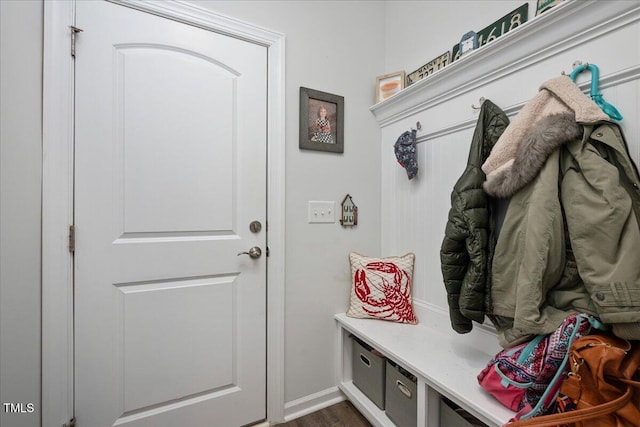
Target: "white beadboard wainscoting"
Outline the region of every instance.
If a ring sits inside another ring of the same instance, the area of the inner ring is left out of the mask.
[[[640,161],[640,2],[605,2],[571,1],[560,5],[462,58],[371,108],[381,127],[382,215],[382,253],[389,256],[413,251],[416,255],[413,293],[416,304],[442,317],[440,327],[449,328],[448,307],[440,267],[439,252],[450,207],[450,194],[455,183],[465,169],[471,141],[479,111],[471,107],[479,105],[481,97],[491,100],[513,118],[524,104],[536,94],[542,83],[563,73],[570,74],[574,61],[596,64],[600,70],[600,89],[606,101],[614,105],[624,117],[621,123],[631,155],[637,165]],[[416,127],[418,121],[422,127],[417,136],[419,173],[411,182],[395,159],[393,144],[402,132]],[[590,72],[582,72],[576,82],[588,94],[591,80]]]

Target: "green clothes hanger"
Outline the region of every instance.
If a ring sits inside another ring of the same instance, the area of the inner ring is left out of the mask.
[[[615,107],[602,99],[602,94],[598,92],[599,70],[596,65],[586,63],[578,65],[572,72],[570,76],[571,80],[575,83],[578,74],[586,70],[591,71],[591,84],[590,95],[594,102],[611,118],[615,120],[623,120],[622,116]]]

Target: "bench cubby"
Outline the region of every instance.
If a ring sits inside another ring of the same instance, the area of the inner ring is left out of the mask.
[[[477,382],[476,376],[499,349],[495,336],[479,328],[464,336],[458,336],[446,329],[430,327],[426,324],[411,325],[372,319],[358,319],[337,313],[336,318],[338,346],[340,357],[337,384],[346,396],[373,425],[379,427],[394,427],[395,425],[384,411],[375,404],[353,384],[352,369],[352,335],[370,346],[417,378],[416,427],[441,427],[441,398],[445,397],[487,426],[496,427],[505,423],[515,414],[481,389]],[[480,347],[475,344],[478,340],[496,343]]]

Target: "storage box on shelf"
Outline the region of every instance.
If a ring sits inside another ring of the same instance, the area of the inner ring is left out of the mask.
[[[378,354],[369,346],[356,337],[353,337],[352,357],[353,383],[359,389],[379,408],[385,410],[385,358]]]
[[[486,424],[482,423],[467,413],[457,405],[445,398],[442,398],[440,404],[440,425],[444,427],[486,427]]]
[[[400,366],[387,358],[385,390],[385,412],[391,421],[400,427],[411,427],[416,426],[417,420],[417,378]]]
[[[395,427],[396,425],[385,411],[376,406],[353,382],[353,349],[351,335],[355,336],[416,377],[415,403],[415,425],[421,427],[438,427],[446,424],[441,424],[441,397],[446,397],[484,424],[494,427],[501,426],[515,414],[479,387],[476,376],[496,352],[491,353],[497,346],[497,340],[493,337],[496,346],[479,347],[478,341],[491,341],[489,334],[477,327],[469,334],[461,336],[428,326],[428,322],[415,325],[397,323],[380,320],[351,318],[337,313],[338,341],[341,356],[337,382],[339,387],[356,407],[377,427]]]

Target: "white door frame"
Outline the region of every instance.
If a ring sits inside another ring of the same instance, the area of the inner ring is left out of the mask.
[[[41,422],[43,426],[59,427],[70,420],[74,414],[73,341],[73,260],[68,247],[69,226],[73,219],[74,64],[70,53],[71,25],[75,24],[75,0],[51,0],[44,2],[43,159],[42,208],[42,371]],[[267,47],[268,53],[267,217],[269,253],[267,275],[267,420],[272,423],[284,421],[284,347],[285,227],[285,35],[209,11],[194,5],[172,0],[162,2],[147,0],[108,0],[116,3],[216,32],[239,38]]]

